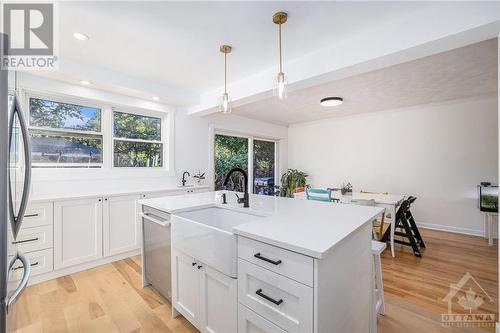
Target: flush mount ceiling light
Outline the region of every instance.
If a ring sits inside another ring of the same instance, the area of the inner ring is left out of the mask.
[[[219,108],[219,111],[223,113],[230,113],[231,111],[231,101],[229,96],[227,92],[227,54],[231,53],[232,47],[228,45],[222,45],[220,46],[220,50],[224,55],[224,92],[222,96],[221,101]]]
[[[283,74],[282,61],[282,47],[281,28],[282,24],[287,23],[287,13],[283,12],[278,12],[273,15],[273,22],[279,26],[279,73],[275,76],[274,91],[274,95],[281,99],[285,99],[286,97],[287,82],[284,72]]]
[[[152,96],[152,98],[154,101],[158,101],[161,99],[157,96]]]
[[[86,80],[82,80],[81,79],[80,84],[88,86],[89,85],[91,85],[91,82]]]
[[[339,97],[329,97],[321,99],[320,104],[325,107],[332,107],[341,105],[343,102],[343,98]]]
[[[76,32],[73,34],[74,38],[75,38],[79,40],[84,41],[89,40],[90,37],[88,35],[78,32]]]

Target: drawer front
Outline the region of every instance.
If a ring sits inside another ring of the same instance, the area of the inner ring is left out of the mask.
[[[16,248],[25,254],[31,252],[51,248],[53,247],[53,226],[49,225],[50,226],[45,226],[29,228],[21,228],[16,240],[14,241],[11,235],[9,233],[9,254],[13,255]]]
[[[258,266],[241,259],[238,259],[238,298],[241,303],[281,328],[288,332],[312,332],[313,328],[313,288],[307,286]]]
[[[277,273],[288,277],[312,287],[313,285],[314,263],[313,258],[306,256],[271,245],[256,241],[240,236],[238,239],[238,256],[241,258]]]
[[[28,206],[22,222],[22,228],[28,228],[47,225],[53,225],[53,205],[52,201],[47,203],[40,203],[28,204]]]
[[[241,304],[238,304],[238,333],[286,333],[286,332],[272,323]]]
[[[32,252],[26,255],[30,261],[31,267],[31,276],[33,276],[49,272],[53,270],[53,250],[51,249],[44,250]],[[13,280],[18,280],[22,278],[23,272],[22,265],[20,261],[16,261],[18,262],[13,266],[13,271],[11,271],[11,275]],[[11,256],[9,260],[13,257]]]

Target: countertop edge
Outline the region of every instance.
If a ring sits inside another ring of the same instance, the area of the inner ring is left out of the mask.
[[[154,189],[142,190],[121,191],[117,192],[108,192],[104,191],[100,193],[89,193],[62,195],[64,196],[59,195],[49,196],[51,195],[37,197],[36,195],[31,198],[29,198],[29,202],[43,202],[61,200],[83,199],[88,198],[93,198],[105,196],[120,196],[138,194],[146,193],[165,192],[174,192],[183,190],[194,189],[208,189],[211,187],[208,185],[199,185],[201,186],[181,187],[171,187]]]

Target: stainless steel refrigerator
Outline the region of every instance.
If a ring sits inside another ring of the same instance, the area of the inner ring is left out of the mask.
[[[30,274],[30,263],[27,257],[17,249],[16,238],[21,226],[29,197],[31,177],[31,153],[29,137],[26,122],[22,113],[19,99],[13,94],[9,94],[8,87],[8,76],[10,72],[0,69],[0,298],[1,302],[0,319],[0,332],[9,332],[15,329],[18,321],[18,316],[23,310],[16,307],[16,302],[20,297],[28,282]],[[4,35],[0,34],[0,54],[3,55]],[[23,271],[22,278],[14,280],[12,272],[16,272]]]

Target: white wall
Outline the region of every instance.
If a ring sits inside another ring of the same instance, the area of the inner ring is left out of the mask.
[[[497,95],[469,100],[456,101],[438,105],[430,105],[359,116],[296,125],[289,127],[289,167],[301,169],[309,173],[308,182],[315,187],[334,187],[350,181],[356,190],[381,191],[418,196],[417,200],[412,210],[418,223],[423,226],[474,234],[481,234],[484,227],[482,214],[477,209],[476,185],[481,181],[498,182],[498,150]]]
[[[131,173],[129,170],[80,169],[34,170],[31,193],[31,197],[43,197],[49,195],[75,195],[91,193],[129,191],[142,191],[177,186],[183,171],[188,171],[193,175],[199,170],[207,173],[207,183],[210,178],[209,174],[210,128],[218,128],[280,139],[280,145],[284,144],[280,156],[281,168],[286,167],[287,147],[286,149],[287,128],[232,115],[217,114],[205,117],[193,116],[163,104],[118,94],[65,83],[60,81],[31,75],[21,75],[19,79],[19,88],[78,97],[103,101],[112,105],[118,105],[142,108],[171,113],[174,119],[171,153],[173,157],[173,168],[170,172],[155,170],[134,169]]]

